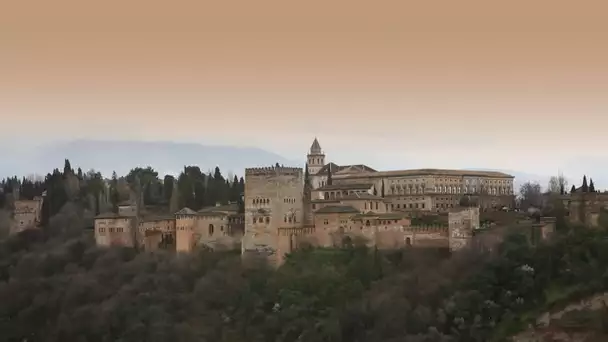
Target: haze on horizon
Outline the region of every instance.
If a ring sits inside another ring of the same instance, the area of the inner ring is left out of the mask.
[[[302,157],[316,135],[331,160],[340,163],[366,163],[380,169],[427,167],[508,169],[547,175],[561,170],[571,177],[601,171],[608,166],[604,129],[608,121],[608,26],[605,2],[515,1],[509,3],[412,1],[286,3],[275,1],[239,2],[179,1],[170,2],[129,0],[86,4],[77,1],[13,2],[0,15],[0,113],[4,128],[0,143],[11,146],[18,140],[30,145],[81,138],[177,141],[254,146],[266,149],[293,159]]]

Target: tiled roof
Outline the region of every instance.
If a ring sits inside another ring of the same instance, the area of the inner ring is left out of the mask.
[[[126,218],[133,217],[133,215],[120,215],[116,213],[110,212],[106,212],[108,213],[102,213],[96,216],[95,215],[95,219],[102,219],[121,218]]]
[[[351,213],[356,214],[354,213],[359,213],[359,211],[351,206],[327,206],[320,209],[315,212],[317,214],[341,213]]]
[[[339,203],[340,201],[340,199],[315,199],[311,200],[311,203]]]
[[[336,200],[357,200],[361,199],[372,200],[383,200],[383,198],[379,196],[374,195],[367,193],[354,193],[339,198]]]
[[[356,174],[359,173],[364,173],[377,172],[372,168],[363,164],[351,165],[345,165],[341,166],[334,163],[328,163],[321,168],[317,173],[317,175],[323,175],[327,174],[329,168],[331,168],[332,175],[337,175],[351,171]]]
[[[217,211],[205,211],[203,212],[199,211],[198,214],[198,216],[205,216],[209,217],[216,216],[229,216],[229,214],[225,212]]]
[[[310,153],[313,154],[318,154],[322,153],[322,150],[317,138],[315,138],[310,148]]]
[[[367,190],[373,187],[373,184],[369,183],[358,183],[354,184],[336,184],[328,185],[321,187],[315,190],[319,191],[344,190]]]
[[[176,218],[169,216],[149,216],[147,217],[143,217],[140,223],[151,222],[163,221],[168,220],[173,220]]]
[[[174,214],[177,215],[196,215],[197,213],[191,209],[186,207],[184,208],[183,208]]]
[[[408,217],[409,216],[405,213],[396,212],[386,213],[382,213],[366,212],[368,213],[364,213],[354,216],[353,219],[373,218],[380,219],[392,220],[396,220]]]
[[[237,212],[239,208],[237,203],[232,203],[231,204],[216,206],[212,206],[203,208],[198,211],[200,213],[209,212],[224,211],[233,212]]]
[[[480,171],[462,170],[440,169],[412,169],[410,170],[380,171],[376,172],[370,172],[340,176],[339,174],[337,178],[373,178],[388,177],[411,176],[439,175],[440,176],[484,177],[509,178],[514,178],[514,176],[505,173],[493,171]]]

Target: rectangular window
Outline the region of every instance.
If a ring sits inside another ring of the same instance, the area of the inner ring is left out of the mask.
[[[329,223],[327,219],[325,219],[324,222],[325,225],[328,225]]]

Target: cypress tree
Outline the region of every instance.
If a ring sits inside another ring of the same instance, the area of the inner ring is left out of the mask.
[[[331,168],[331,164],[329,164],[328,168],[327,181],[327,185],[332,185],[333,182],[332,177]]]
[[[308,168],[308,163],[306,163],[305,167],[304,182],[305,186],[308,186],[310,183],[310,176]]]
[[[589,188],[589,192],[594,193],[595,191],[595,189],[594,184],[592,179],[590,178]]]
[[[65,159],[64,164],[64,170],[63,174],[66,175],[70,173],[72,173],[73,175],[74,172],[68,159]]]
[[[586,175],[584,175],[583,180],[582,189],[580,190],[585,193],[589,191],[588,185],[587,182]]]
[[[571,194],[576,192],[576,188],[574,184],[573,186],[572,184],[571,191],[570,190]]]
[[[383,197],[384,199],[385,195],[385,187],[384,180],[382,180],[381,189],[381,197]]]

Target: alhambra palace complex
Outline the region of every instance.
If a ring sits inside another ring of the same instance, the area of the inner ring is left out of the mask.
[[[469,245],[474,234],[480,227],[480,211],[512,209],[514,204],[513,176],[498,172],[428,169],[392,171],[377,171],[366,165],[339,165],[327,163],[319,142],[315,139],[308,153],[306,169],[281,166],[245,169],[244,213],[236,203],[205,208],[197,212],[185,207],[169,217],[149,217],[141,214],[136,203],[125,203],[119,206],[117,213],[102,214],[95,218],[94,229],[95,240],[99,246],[123,245],[153,250],[168,244],[178,252],[188,252],[202,246],[214,249],[228,249],[241,248],[243,256],[264,254],[273,263],[280,264],[287,253],[306,245],[326,247],[341,246],[358,241],[384,250],[408,246],[417,247],[434,246],[457,250]],[[39,224],[42,197],[31,201],[16,201],[12,231],[17,232]],[[587,215],[586,222],[597,222],[597,209],[608,200],[604,194],[601,200],[585,198],[587,214],[570,215],[571,221]],[[570,208],[579,208],[581,200],[574,194],[563,200]],[[424,216],[444,217],[441,223],[422,224],[420,219]],[[476,205],[459,206],[461,198],[467,198]]]

